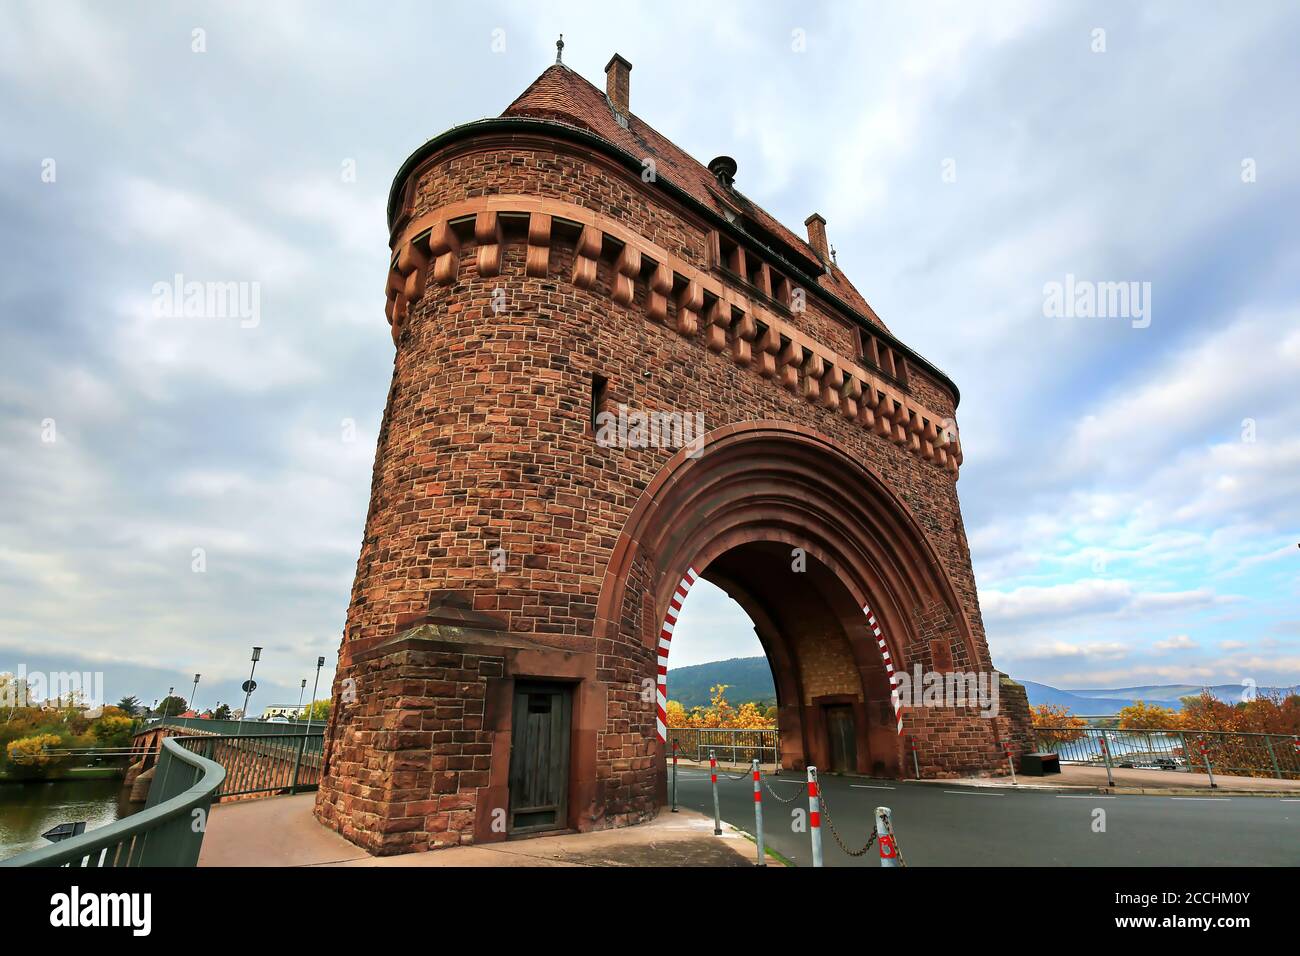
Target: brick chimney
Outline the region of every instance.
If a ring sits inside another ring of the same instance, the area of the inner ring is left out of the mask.
[[[819,213],[814,213],[805,220],[808,232],[808,242],[820,260],[824,263],[828,260],[829,256],[828,244],[826,232],[826,221]]]
[[[605,67],[607,81],[606,90],[607,96],[616,111],[625,116],[629,111],[630,81],[630,72],[633,65],[621,56],[615,53]]]

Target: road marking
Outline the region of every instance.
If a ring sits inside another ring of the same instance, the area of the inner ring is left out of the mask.
[[[1279,802],[1288,803],[1300,803],[1300,799],[1281,798]]]
[[[1207,801],[1230,801],[1231,797],[1170,797],[1171,800]]]
[[[1006,794],[990,793],[982,793],[971,791],[952,791],[944,790],[943,793],[959,795],[971,795],[989,797],[1002,797]]]
[[[1062,799],[1087,799],[1091,800],[1100,799],[1115,799],[1115,796],[1089,795],[1062,795],[1058,794],[1055,798]]]
[[[895,787],[887,786],[859,785],[850,785],[851,788],[868,789],[895,790]]]

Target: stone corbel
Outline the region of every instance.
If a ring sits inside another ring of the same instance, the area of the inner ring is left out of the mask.
[[[422,296],[427,279],[428,256],[411,240],[400,251],[397,258],[397,271],[404,276],[403,292],[408,300],[417,300]]]
[[[575,250],[572,278],[573,284],[580,288],[588,289],[595,285],[597,274],[597,262],[602,246],[603,236],[602,231],[591,225],[584,225]]]
[[[798,376],[798,370],[803,361],[802,350],[792,339],[782,351],[778,357],[777,362],[780,384],[789,391],[797,393],[799,389]]]
[[[708,328],[707,330],[706,347],[711,351],[719,354],[726,350],[726,334],[731,320],[731,306],[720,299],[715,299],[710,307],[707,317]]]
[[[699,318],[699,313],[703,305],[703,291],[700,283],[694,279],[688,279],[679,294],[677,300],[676,331],[687,339],[693,337],[698,332]]]
[[[844,385],[844,373],[838,366],[827,364],[821,379],[822,396],[821,401],[823,406],[834,411],[839,411],[841,403],[841,391]]]
[[[434,258],[433,279],[438,285],[450,285],[456,281],[460,259],[460,244],[458,238],[448,222],[444,221],[433,224],[429,238],[430,253]]]
[[[900,403],[892,412],[892,427],[889,439],[898,446],[906,446],[909,440],[909,434],[908,430],[909,416],[906,404]]]
[[[781,350],[779,333],[774,325],[769,325],[766,329],[758,344],[757,358],[759,363],[758,370],[761,376],[768,379],[775,378],[777,373],[776,359]]]
[[[804,363],[803,368],[805,374],[803,395],[806,400],[813,403],[818,403],[821,398],[821,378],[825,372],[825,362],[817,352],[810,352]]]
[[[667,296],[671,293],[673,281],[673,275],[668,266],[662,263],[657,263],[654,271],[651,276],[647,301],[647,311],[650,318],[654,321],[662,323],[667,322]]]
[[[875,420],[875,431],[877,435],[886,438],[891,438],[893,431],[893,401],[888,392],[877,392],[874,405]]]
[[[923,426],[921,414],[914,409],[910,409],[907,423],[908,439],[908,449],[912,454],[920,456],[923,450],[922,443]]]
[[[924,428],[921,436],[922,442],[922,456],[926,461],[935,462],[938,455],[937,445],[938,435],[937,430],[933,422],[927,420],[924,424]]]
[[[751,365],[753,356],[752,343],[757,336],[757,326],[751,314],[745,313],[737,321],[733,330],[732,353],[732,359],[738,366],[747,367]]]
[[[476,214],[474,232],[477,248],[477,270],[480,277],[495,277],[501,272],[502,234],[498,213],[494,210],[484,210]]]
[[[843,375],[844,383],[840,393],[840,412],[848,419],[852,421],[858,420],[861,415],[862,382],[857,377],[850,375]]]
[[[641,271],[642,259],[640,250],[628,243],[623,246],[616,262],[614,285],[612,297],[616,303],[626,306],[632,303],[634,296],[634,284]]]
[[[529,216],[528,239],[525,270],[527,276],[537,278],[546,278],[549,272],[552,218],[549,214],[534,212]]]

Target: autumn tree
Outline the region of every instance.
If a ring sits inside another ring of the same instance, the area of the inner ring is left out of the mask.
[[[1087,727],[1086,721],[1072,715],[1069,708],[1063,705],[1041,704],[1031,708],[1032,721],[1040,740],[1047,745],[1072,742],[1083,738],[1082,729]]]
[[[1161,730],[1176,730],[1181,728],[1182,720],[1179,714],[1173,710],[1155,705],[1149,705],[1138,699],[1130,705],[1120,709],[1117,715],[1119,728],[1142,730],[1146,729]]]

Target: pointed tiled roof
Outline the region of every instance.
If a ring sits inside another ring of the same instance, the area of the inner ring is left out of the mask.
[[[602,91],[568,67],[558,63],[548,68],[503,112],[502,117],[531,117],[572,125],[600,137],[633,156],[653,158],[657,172],[706,207],[724,216],[737,207],[744,217],[814,264],[821,261],[807,241],[796,235],[768,213],[736,191],[729,191],[725,203],[720,197],[716,179],[709,169],[632,113],[624,117],[627,125],[623,125]],[[833,261],[815,270],[818,284],[881,328],[885,325]]]

